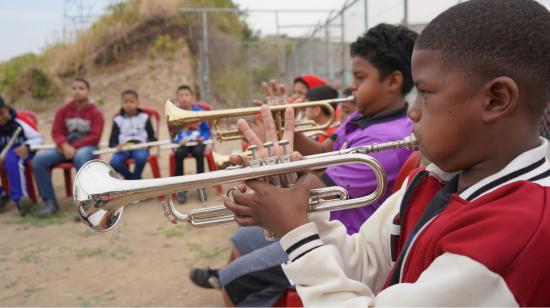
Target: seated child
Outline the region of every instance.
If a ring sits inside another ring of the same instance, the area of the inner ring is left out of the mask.
[[[43,138],[34,125],[17,114],[15,110],[7,105],[0,95],[0,153],[10,140],[18,128],[22,128],[15,141],[15,142],[8,151],[2,162],[2,168],[6,171],[9,184],[9,192],[2,192],[2,196],[0,196],[0,212],[4,211],[10,199],[14,201],[22,216],[26,215],[34,205],[28,197],[26,186],[27,182],[25,171],[25,163],[32,158],[33,154],[30,149],[30,145],[40,144],[43,142]]]
[[[410,59],[417,34],[405,27],[381,24],[372,28],[351,44],[352,68],[354,73],[352,86],[358,109],[332,136],[320,144],[309,139],[302,134],[285,129],[284,139],[294,141],[295,147],[301,146],[309,149],[311,154],[402,139],[412,133],[412,123],[407,116],[407,104],[404,97],[413,86],[410,64]],[[221,270],[193,269],[190,275],[193,282],[201,287],[214,287],[213,278],[219,278],[219,282],[232,305],[272,306],[291,284],[282,272],[281,264],[287,261],[287,255],[282,249],[279,242],[269,242],[263,239],[263,231],[258,228],[240,228],[231,238],[234,245],[233,256],[238,258]],[[381,200],[369,206],[331,212],[331,219],[340,221],[346,226],[346,230],[350,235],[358,232],[360,226],[371,216],[390,193],[391,188],[401,167],[412,151],[406,149],[396,149],[372,154],[380,162],[388,176],[386,195]],[[373,171],[370,167],[360,164],[346,164],[335,166],[331,166],[322,172],[323,186],[338,186],[346,188],[351,198],[362,197],[374,191],[377,185]],[[250,143],[258,146],[257,156],[265,155],[266,151],[256,135],[244,120],[239,120],[237,124]],[[262,108],[262,117],[268,129],[265,134],[268,140],[276,144],[274,128],[272,117],[266,106]],[[293,115],[285,114],[285,125],[292,122]],[[273,152],[280,151],[280,147],[273,147]]]
[[[188,125],[182,129],[174,138],[173,143],[180,145],[175,151],[175,176],[179,176],[184,175],[184,159],[190,154],[196,159],[197,173],[204,173],[204,156],[205,146],[202,142],[210,139],[210,131],[207,121],[199,122],[201,123]],[[187,85],[180,85],[176,92],[176,105],[180,108],[195,111],[202,111],[201,107],[197,106],[193,90]],[[178,203],[182,204],[186,202],[186,192],[177,192],[177,199]],[[207,190],[204,188],[197,191],[198,195],[202,202],[206,201],[207,197]],[[197,143],[194,145],[186,145],[190,142]]]
[[[124,151],[123,148],[128,145],[154,141],[156,140],[155,134],[150,116],[139,108],[139,100],[138,93],[133,90],[127,90],[121,93],[121,108],[118,115],[115,116],[109,141],[109,148],[117,147],[120,151],[113,154],[110,163],[116,171],[122,175],[126,180],[134,180],[141,179],[141,175],[149,155],[149,151],[147,148]],[[130,158],[134,159],[135,163],[134,171],[130,171],[125,162]]]
[[[306,101],[318,101],[323,100],[334,99],[338,98],[338,91],[335,89],[327,85],[322,85],[311,89],[307,91],[306,96]],[[326,124],[330,119],[330,112],[326,108],[319,106],[309,107],[305,109],[305,115],[308,120],[311,120],[320,125]],[[322,134],[317,134],[309,138],[320,143],[324,142],[325,139],[331,136],[338,128],[340,123],[336,118],[327,129],[325,129]],[[331,104],[334,110],[337,105],[336,103]]]
[[[329,213],[307,214],[309,188],[320,186],[320,179],[313,175],[304,176],[292,188],[278,188],[260,181],[246,182],[255,193],[233,192],[234,202],[225,197],[224,202],[235,214],[236,221],[244,226],[261,225],[281,236],[280,243],[289,258],[283,269],[289,280],[293,281],[305,306],[550,306],[550,268],[545,260],[550,259],[550,162],[545,159],[549,141],[539,137],[541,116],[550,98],[550,62],[547,54],[550,49],[550,11],[533,0],[470,0],[446,10],[428,24],[416,42],[412,58],[412,72],[418,95],[409,112],[421,152],[434,164],[412,172],[402,189],[390,197],[361,228],[358,234],[348,235],[344,226],[338,221],[328,221]]]

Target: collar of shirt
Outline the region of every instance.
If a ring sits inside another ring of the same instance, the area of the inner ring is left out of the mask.
[[[526,151],[519,155],[498,172],[483,179],[460,192],[459,195],[463,199],[471,201],[500,187],[512,182],[532,179],[550,170],[550,163],[545,159],[548,149],[548,142],[545,138],[540,138],[541,144],[534,148]],[[425,168],[430,173],[445,182],[450,180],[460,172],[448,173],[442,170],[432,163]]]
[[[390,121],[407,115],[408,106],[407,102],[403,107],[397,110],[390,113],[374,116],[367,116],[360,114],[350,120],[348,123],[349,124],[357,126],[362,129],[363,129],[369,126],[377,123]]]

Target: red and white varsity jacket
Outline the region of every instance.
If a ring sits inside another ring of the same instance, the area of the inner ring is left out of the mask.
[[[359,233],[348,237],[344,227],[337,221],[328,222],[328,214],[311,215],[312,222],[295,229],[283,237],[280,242],[289,255],[289,262],[282,266],[290,281],[294,282],[305,305],[324,305],[475,306],[550,306],[550,247],[550,163],[545,157],[548,147],[547,140],[541,140],[542,144],[538,147],[522,153],[499,172],[482,180],[463,191],[456,191],[458,175],[445,173],[433,165],[414,171],[400,191],[390,197],[363,225]]]

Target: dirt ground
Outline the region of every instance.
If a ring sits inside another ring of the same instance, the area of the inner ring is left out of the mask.
[[[220,267],[226,262],[230,245],[228,238],[237,225],[229,225],[203,229],[196,229],[186,224],[171,225],[165,218],[158,200],[148,200],[126,207],[117,228],[105,233],[94,232],[84,225],[73,221],[72,199],[63,195],[64,189],[60,171],[56,171],[53,176],[62,209],[61,213],[49,219],[41,220],[35,217],[20,217],[14,205],[0,215],[0,306],[222,306],[223,302],[219,291],[202,289],[194,286],[188,279],[189,270],[193,267]],[[178,209],[183,212],[201,205],[195,191],[188,194],[188,202]],[[168,151],[163,151],[160,162],[163,176],[168,175]],[[208,205],[222,204],[213,187],[209,192]],[[186,159],[186,173],[194,172],[194,159]],[[150,177],[150,171],[147,165],[144,177]]]
[[[96,233],[84,225],[73,221],[72,199],[64,196],[62,171],[54,171],[53,179],[62,212],[52,218],[43,220],[32,216],[21,218],[13,204],[0,217],[0,306],[222,306],[223,302],[219,291],[201,289],[192,285],[188,278],[189,270],[193,267],[220,267],[226,262],[230,245],[228,239],[237,225],[229,225],[204,229],[196,229],[186,224],[171,225],[166,219],[158,201],[152,199],[126,207],[119,225],[107,233]],[[92,84],[92,96],[99,104],[106,118],[102,141],[108,141],[112,121],[111,117],[118,111],[121,91],[130,87],[139,91],[141,106],[154,107],[163,112],[165,99],[172,96],[176,86],[183,83],[193,84],[192,61],[187,48],[180,48],[176,53],[176,60],[158,59],[153,63],[137,58],[100,70],[88,77]],[[39,128],[45,138],[45,143],[51,143],[50,131],[56,106],[39,114]],[[239,150],[239,142],[215,144],[215,152],[226,154]],[[183,212],[201,205],[194,191],[188,194],[188,202],[178,209]],[[161,175],[168,176],[168,150],[163,150],[160,157]],[[214,188],[210,187],[208,205],[222,204]],[[185,174],[193,173],[195,169],[195,159],[186,159]],[[168,138],[166,124],[162,115],[159,135],[160,139]],[[151,178],[150,167],[146,166],[143,178]],[[109,161],[110,157],[104,155],[103,160]]]

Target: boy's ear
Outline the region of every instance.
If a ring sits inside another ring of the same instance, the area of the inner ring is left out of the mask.
[[[401,92],[401,90],[403,83],[403,74],[399,71],[394,71],[386,77],[385,81],[388,88],[391,92]]]
[[[493,122],[504,116],[509,114],[515,110],[518,106],[519,89],[516,82],[511,77],[501,76],[487,82],[484,88],[484,95],[485,97],[482,116],[482,121],[489,123]]]

